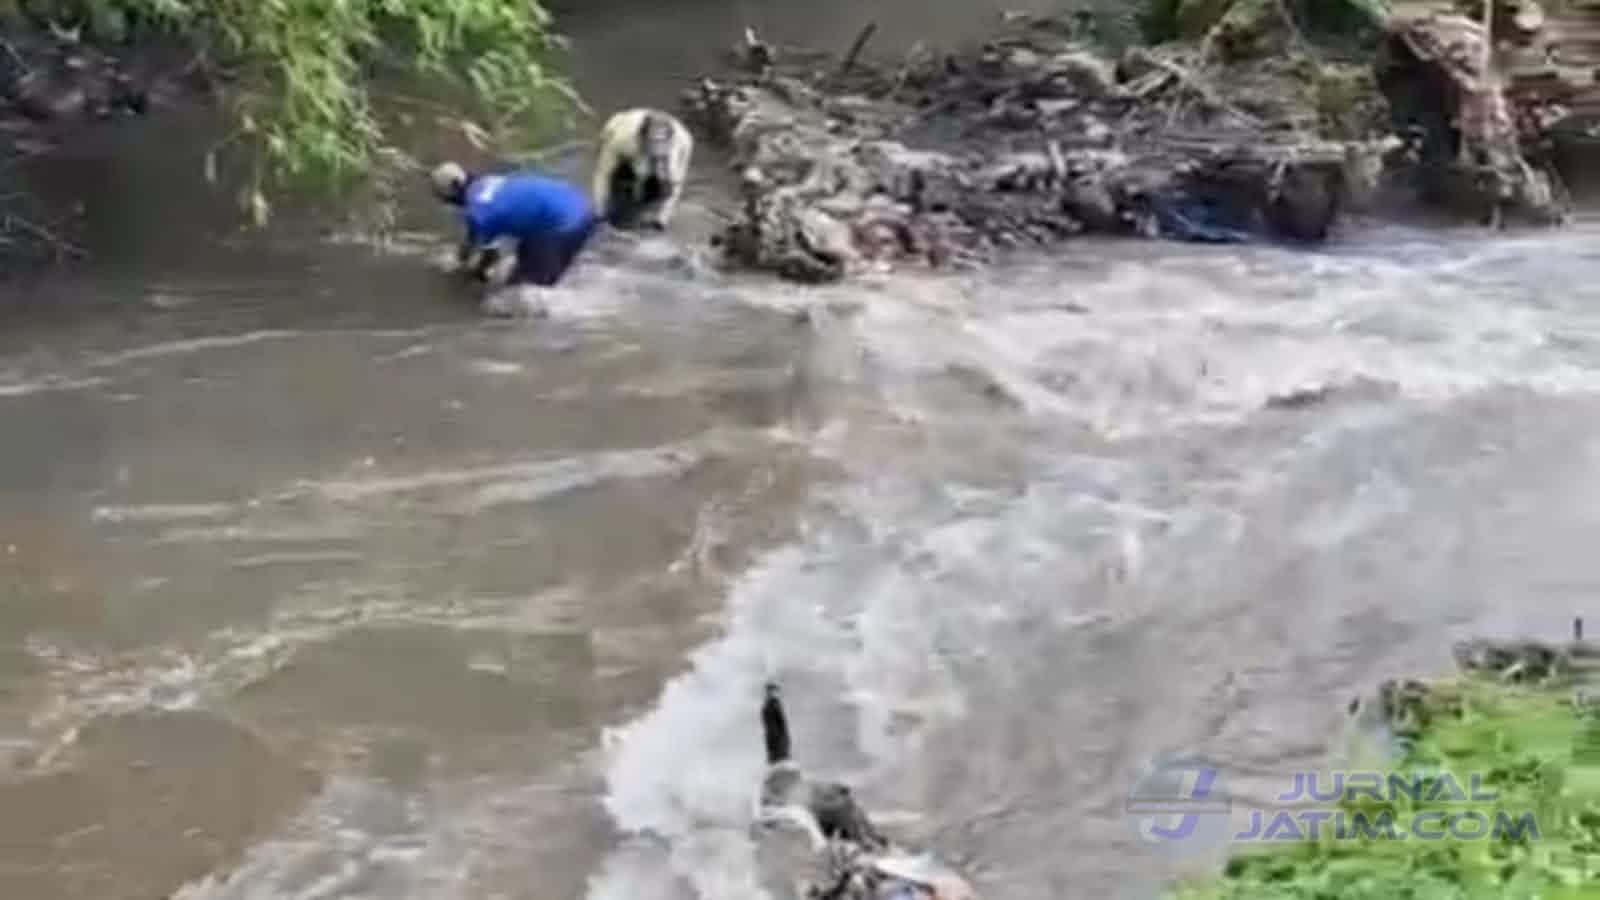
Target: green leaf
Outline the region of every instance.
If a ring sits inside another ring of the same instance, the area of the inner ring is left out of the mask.
[[[389,123],[409,113],[375,99],[372,87],[378,72],[421,75],[462,118],[494,123],[503,127],[473,133],[473,141],[513,156],[516,148],[496,147],[554,107],[581,103],[563,80],[549,76],[545,57],[560,41],[549,30],[549,16],[535,0],[93,0],[84,6],[67,0],[45,1],[68,26],[86,17],[90,31],[101,36],[119,35],[149,24],[172,29],[213,50],[240,77],[230,82],[229,105],[235,110],[237,135],[228,152],[249,157],[260,173],[242,199],[252,221],[265,221],[267,188],[311,188],[313,196],[344,199],[351,188],[383,179],[382,151],[390,145]],[[212,155],[205,163],[208,180],[216,179],[220,164]]]

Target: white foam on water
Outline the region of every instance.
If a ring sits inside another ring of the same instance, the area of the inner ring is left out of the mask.
[[[0,383],[0,398],[26,397],[42,393],[80,391],[102,386],[107,383],[107,379],[95,377],[74,378],[57,375],[45,375],[35,378],[21,378]]]
[[[1267,401],[1290,392],[1363,379],[1393,386],[1402,402],[1426,407],[1498,386],[1558,393],[1600,391],[1596,359],[1580,342],[1600,334],[1600,290],[1571,273],[1578,250],[1560,249],[1561,296],[1515,300],[1531,254],[1555,252],[1547,236],[1536,243],[1497,241],[1440,248],[1421,240],[1384,255],[1359,247],[1319,256],[1232,250],[1063,263],[982,277],[920,278],[816,290],[765,284],[753,292],[707,277],[704,291],[677,289],[661,301],[651,276],[601,264],[546,295],[548,316],[586,319],[685,312],[693,305],[732,301],[782,311],[813,310],[817,370],[878,392],[877,407],[832,409],[825,428],[793,434],[852,475],[851,483],[818,499],[797,540],[760,558],[730,589],[720,637],[700,649],[645,714],[605,737],[603,807],[625,838],[593,875],[590,900],[768,897],[750,828],[763,763],[757,711],[763,681],[784,682],[803,763],[862,784],[874,810],[900,804],[872,793],[873,781],[922,751],[928,734],[974,713],[965,674],[982,668],[997,683],[1009,677],[991,636],[1021,630],[1063,634],[1149,613],[1159,599],[1131,592],[1109,609],[1063,586],[1181,574],[1183,541],[1242,542],[1249,498],[1270,495],[1293,465],[1322,465],[1319,445],[1343,429],[1379,429],[1382,422],[1334,412],[1304,444],[1265,447],[1244,468],[1195,483],[1159,447],[1192,429],[1258,425]],[[354,820],[366,782],[337,780],[298,826],[257,848],[234,878],[189,888],[177,900],[317,899],[338,896],[476,897],[473,868],[516,858],[539,790],[532,785],[469,787],[386,832]],[[131,677],[101,674],[94,661],[58,653],[52,664],[76,685],[40,722],[61,731],[88,716],[127,706],[193,703],[271,670],[292,646],[377,615],[425,615],[399,590],[390,605],[306,604],[267,635],[237,635],[212,656],[164,659]],[[459,470],[306,481],[288,495],[362,504],[433,487],[467,492],[462,512],[527,501],[596,481],[678,472],[707,450],[697,445]],[[1309,546],[1333,546],[1410,508],[1406,487],[1378,479],[1359,503],[1309,510],[1291,539]],[[940,379],[953,370],[974,371],[1015,403],[979,416],[944,402]],[[113,521],[208,522],[212,512],[153,508],[112,514]],[[166,344],[164,354],[224,345]],[[461,621],[462,611],[441,606],[440,620]]]
[[[502,598],[442,597],[421,600],[403,579],[390,584],[377,583],[372,572],[360,572],[350,578],[310,582],[277,599],[274,616],[260,626],[218,629],[203,641],[185,648],[163,647],[117,653],[34,636],[26,644],[27,653],[44,672],[45,687],[26,724],[28,742],[39,749],[38,763],[45,766],[73,745],[80,727],[98,718],[154,710],[174,710],[225,706],[238,692],[274,677],[305,648],[329,641],[350,630],[391,624],[436,626],[440,628],[491,627],[509,631],[518,629],[513,601]],[[546,631],[547,623],[533,621],[526,626],[533,631]]]
[[[236,513],[236,507],[230,504],[213,503],[209,504],[154,504],[132,505],[103,505],[95,507],[91,513],[92,520],[97,523],[119,524],[124,523],[160,523],[224,519]]]
[[[835,499],[837,516],[819,515],[804,539],[764,559],[731,591],[723,636],[694,655],[689,672],[667,685],[652,711],[612,736],[605,805],[619,828],[658,839],[650,853],[629,845],[595,875],[590,900],[609,900],[687,880],[691,896],[714,900],[761,897],[747,826],[762,764],[756,709],[762,680],[788,681],[801,758],[866,778],[917,751],[919,734],[967,713],[959,671],[984,664],[987,630],[1029,623],[1069,631],[1141,611],[1076,607],[1062,585],[1138,577],[1164,544],[1216,532],[1240,497],[1274,491],[1298,446],[1230,479],[1167,497],[1165,510],[1116,493],[1150,478],[1113,457],[1095,459],[1093,445],[1034,447],[1010,489],[962,486],[953,461],[896,448],[883,459],[863,458],[848,434],[864,427],[858,420],[818,436],[817,447],[853,447],[843,462],[858,481]],[[1081,427],[1111,444],[1257,422],[1270,400],[1297,391],[1362,382],[1392,385],[1403,402],[1427,406],[1496,388],[1517,387],[1550,394],[1600,392],[1600,359],[1554,346],[1553,334],[1594,335],[1600,320],[1600,287],[1576,280],[1562,285],[1562,303],[1516,303],[1491,284],[1525,253],[1550,253],[1547,237],[1528,244],[1491,242],[1424,255],[1421,243],[1401,259],[1358,248],[1321,256],[1248,251],[1098,263],[1077,276],[1060,264],[1012,273],[1003,285],[974,278],[905,278],[896,286],[813,290],[801,303],[817,310],[850,306],[850,314],[818,320],[827,341],[815,359],[837,377],[863,379],[882,392],[888,410],[935,434],[955,435],[970,427],[1026,440]],[[1409,508],[1405,489],[1376,482],[1367,501],[1320,512],[1302,522],[1302,543],[1326,545],[1374,528]],[[957,367],[978,371],[1020,406],[973,423],[935,401],[928,379]],[[796,292],[776,287],[747,302],[793,309]],[[1328,429],[1373,427],[1353,416],[1330,415]],[[805,742],[842,729],[850,748]]]
[[[323,338],[348,341],[352,332],[336,330],[260,329],[236,334],[214,335],[153,343],[125,350],[97,354],[86,358],[82,363],[89,368],[114,368],[137,362],[236,349],[266,342]],[[358,332],[362,337],[378,339],[417,339],[433,334],[435,329],[421,328],[401,329],[368,329]]]
[[[485,492],[481,501],[468,501],[469,505],[500,502],[497,498],[513,492],[521,502],[616,478],[640,477],[662,473],[688,464],[698,456],[693,445],[686,444],[681,447],[650,448],[642,451],[620,451],[575,457],[568,456],[523,463],[509,463],[469,468],[433,469],[407,475],[301,481],[292,491],[296,494],[310,493],[340,502],[353,502],[445,487],[459,488],[483,485]]]
[[[333,777],[305,811],[271,839],[254,845],[240,864],[227,872],[218,872],[184,886],[174,893],[172,900],[332,900],[351,897],[410,897],[429,896],[415,877],[419,862],[441,843],[437,835],[430,835],[427,823],[431,810],[422,798],[404,796],[373,782],[351,777]]]
[[[800,759],[819,773],[866,779],[915,750],[929,727],[961,719],[967,708],[958,672],[984,654],[986,631],[1043,610],[1056,617],[1058,627],[1075,628],[1088,623],[1049,589],[1062,571],[1061,546],[1038,536],[1042,525],[1060,530],[1059,496],[985,496],[954,502],[915,484],[897,485],[891,477],[872,490],[851,489],[837,499],[836,514],[818,514],[808,538],[771,554],[741,579],[730,596],[725,636],[694,655],[690,672],[670,683],[651,713],[610,735],[605,806],[620,829],[663,841],[652,870],[632,847],[620,851],[630,862],[610,864],[595,876],[589,898],[625,897],[641,883],[685,881],[697,898],[766,897],[750,832],[755,795],[764,766],[757,713],[762,682],[771,678],[787,685]],[[991,572],[1010,571],[1010,578],[996,584]]]

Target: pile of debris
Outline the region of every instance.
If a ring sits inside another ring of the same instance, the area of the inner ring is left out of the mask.
[[[1375,23],[1379,59],[1352,63],[1317,57],[1300,34],[1301,52],[1278,52],[1298,35],[1287,17],[1269,29],[1230,13],[1201,41],[1130,50],[1114,62],[1084,46],[1048,20],[1013,18],[1001,35],[971,49],[915,55],[891,65],[861,59],[871,28],[839,62],[824,54],[776,48],[748,33],[729,77],[703,79],[683,98],[688,113],[709,140],[730,150],[742,187],[742,207],[719,239],[728,262],[808,283],[835,281],[861,269],[910,262],[936,266],[981,264],[1003,248],[1047,244],[1083,233],[1216,241],[1322,242],[1345,211],[1371,202],[1396,172],[1431,170],[1465,174],[1449,189],[1476,202],[1485,218],[1559,223],[1565,200],[1552,177],[1527,160],[1502,87],[1471,62],[1482,48],[1482,26],[1461,15],[1434,14]]]

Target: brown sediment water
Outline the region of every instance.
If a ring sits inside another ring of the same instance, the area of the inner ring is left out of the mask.
[[[909,276],[808,291],[691,264],[710,213],[691,204],[682,239],[603,240],[536,321],[488,321],[426,261],[450,242],[442,228],[378,249],[279,233],[219,245],[195,238],[223,220],[210,210],[179,228],[170,210],[202,207],[195,172],[163,162],[161,124],[106,136],[118,152],[56,160],[44,176],[93,187],[95,262],[5,289],[0,377],[0,897],[38,900],[759,897],[746,823],[761,755],[755,712],[763,679],[787,684],[799,751],[827,772],[852,779],[894,832],[964,864],[990,899],[1148,897],[1173,862],[1141,844],[1122,802],[1146,760],[1181,750],[1220,760],[1239,779],[1324,758],[1349,694],[1383,675],[1446,666],[1449,639],[1475,629],[1559,635],[1600,585],[1592,554],[1600,496],[1600,293],[1592,224],[1543,234],[1361,230],[1323,252],[1083,242],[1045,259],[957,277]],[[611,6],[569,15],[580,84],[598,107],[657,101],[750,23],[775,38],[844,46],[870,17],[890,46],[937,28],[969,31],[994,11],[976,4],[706,4]]]

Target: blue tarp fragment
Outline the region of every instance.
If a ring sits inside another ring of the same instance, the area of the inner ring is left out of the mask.
[[[1153,197],[1152,210],[1161,237],[1172,240],[1202,243],[1243,243],[1256,239],[1251,230],[1242,226],[1220,205],[1205,198],[1187,197]]]

